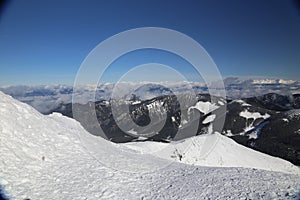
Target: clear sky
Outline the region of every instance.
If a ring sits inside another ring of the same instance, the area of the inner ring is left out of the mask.
[[[89,52],[102,41],[115,34],[129,29],[141,27],[164,27],[179,31],[191,37],[197,41],[204,47],[214,60],[223,76],[272,76],[293,79],[300,79],[300,10],[296,1],[282,0],[235,0],[209,0],[205,1],[197,0],[193,1],[189,0],[176,1],[172,0],[122,0],[118,1],[110,0],[53,0],[49,1],[31,0],[16,0],[7,2],[1,10],[0,23],[0,85],[25,84],[73,83],[77,70]],[[120,65],[111,68],[105,77],[105,81],[116,81],[118,78],[116,74],[121,74],[133,65],[156,61],[163,64],[173,63],[182,68],[183,73],[192,73],[184,63],[168,53],[156,51],[145,51],[124,59],[118,61]]]

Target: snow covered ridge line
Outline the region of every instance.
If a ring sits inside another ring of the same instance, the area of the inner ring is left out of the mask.
[[[245,147],[236,143],[232,140],[218,133],[211,135],[203,135],[190,138],[180,142],[176,142],[168,144],[151,142],[139,143],[131,143],[121,144],[136,151],[141,153],[154,152],[161,148],[165,148],[163,154],[157,154],[156,156],[166,159],[172,160],[186,164],[198,166],[223,167],[239,167],[261,169],[272,171],[278,171],[290,173],[300,174],[300,168],[292,164],[287,161],[258,152]],[[202,155],[200,153],[205,143],[206,137],[213,137],[218,141],[209,153]]]

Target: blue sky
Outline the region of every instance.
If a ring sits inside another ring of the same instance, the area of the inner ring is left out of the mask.
[[[65,83],[72,84],[78,69],[85,58],[92,49],[102,41],[115,34],[129,29],[141,27],[163,27],[179,31],[191,37],[197,41],[204,47],[214,60],[223,76],[272,76],[293,79],[300,79],[300,15],[299,10],[294,1],[272,0],[268,1],[252,0],[237,1],[229,0],[192,1],[150,0],[125,0],[121,1],[105,0],[69,1],[65,0],[55,1],[23,0],[16,0],[7,2],[1,13],[0,20],[0,85]],[[184,74],[193,74],[191,67],[175,56],[165,52],[145,50],[117,60],[104,77],[104,81],[116,81],[121,74],[137,64],[152,62],[175,65]]]

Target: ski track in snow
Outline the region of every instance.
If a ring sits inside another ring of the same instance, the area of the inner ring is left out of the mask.
[[[106,167],[87,152],[77,134],[87,134],[80,124],[73,120],[58,114],[47,116],[42,115],[29,106],[13,99],[0,92],[0,184],[11,199],[23,199],[28,198],[32,200],[39,199],[121,199],[247,199],[296,199],[300,189],[300,175],[274,172],[248,168],[226,168],[193,166],[174,162],[167,167],[154,172],[144,173],[126,173]]]

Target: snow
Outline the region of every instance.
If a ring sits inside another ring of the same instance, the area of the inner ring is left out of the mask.
[[[140,104],[142,102],[140,101],[136,101],[132,102],[132,105]]]
[[[197,102],[195,106],[190,107],[189,110],[194,108],[198,110],[204,114],[208,114],[208,113],[213,111],[217,109],[218,108],[220,107],[218,106],[213,103],[209,102],[204,102],[200,101],[198,102]]]
[[[177,127],[181,128],[189,122],[185,119],[181,119],[181,124]]]
[[[262,80],[253,80],[253,84],[275,84],[279,81],[272,79],[266,79]]]
[[[223,105],[225,105],[225,103],[221,101],[218,101],[218,104]]]
[[[243,131],[243,132],[240,133],[240,135],[245,135],[245,133],[255,128],[255,126],[253,125],[256,119],[261,119],[259,118],[267,119],[271,116],[268,113],[262,114],[258,112],[249,112],[247,109],[243,111],[238,114],[242,117],[246,118],[246,126]],[[250,138],[252,138],[256,139],[258,137],[258,133],[255,131],[252,132],[252,133],[248,135],[250,140]],[[249,123],[248,122],[249,119],[253,119],[253,121]]]
[[[239,103],[243,106],[251,106],[251,105],[242,100],[238,99],[240,100],[235,100],[231,102],[233,103],[234,102]]]
[[[253,131],[249,134],[248,135],[249,139],[257,139],[258,137],[258,133],[255,129],[255,131]]]
[[[176,152],[182,156],[180,162],[187,164],[200,166],[225,167],[238,167],[262,169],[272,171],[276,171],[281,172],[298,174],[300,173],[300,169],[287,161],[258,152],[244,146],[238,144],[231,139],[218,133],[207,135],[202,135],[187,139],[185,141],[172,143],[167,146],[163,143],[146,142],[152,144],[147,146],[146,150],[143,150],[144,146],[137,143],[124,144],[129,147],[137,149],[142,152],[152,151],[152,152],[156,149],[160,149],[164,148],[164,154],[156,155],[166,159],[175,159],[171,156]],[[216,141],[211,148],[212,149],[203,155],[199,153],[204,151],[201,149],[207,148],[206,144],[207,140]],[[152,150],[148,148],[152,146]],[[174,160],[179,161],[177,158]]]
[[[224,134],[229,137],[234,136],[231,131],[232,130],[226,130],[226,132]]]
[[[176,122],[176,118],[173,116],[171,117],[172,121],[172,122]]]
[[[280,79],[279,82],[281,84],[292,84],[296,82],[297,81],[292,80],[288,80]]]
[[[213,122],[216,117],[216,115],[214,114],[207,116],[203,121],[203,122],[201,123],[206,124]]]
[[[154,102],[153,102],[149,104],[146,105],[149,110],[153,110],[158,109],[163,106],[163,103],[165,102],[156,101]]]
[[[289,120],[285,118],[281,119],[285,122],[289,122]]]
[[[248,119],[254,119],[254,121],[259,118],[261,118],[266,119],[270,117],[271,116],[267,113],[266,113],[263,115],[258,112],[254,112],[252,113],[247,110],[243,110],[245,111],[240,112],[240,116],[245,118]]]
[[[137,133],[138,132],[134,131],[134,129],[132,129],[126,132],[130,133],[134,135],[137,135]]]
[[[261,80],[253,80],[253,84],[279,84],[277,83],[282,84],[292,84],[296,82],[295,80],[291,80],[277,79],[263,79]]]
[[[197,137],[172,144],[144,142],[132,143],[130,148],[123,144],[114,144],[101,138],[91,135],[85,131],[79,123],[74,120],[56,113],[49,116],[42,115],[28,105],[19,102],[0,92],[0,184],[3,190],[10,199],[126,199],[245,199],[274,198],[294,199],[299,191],[300,175],[291,164],[285,161],[262,154],[238,145],[228,138],[216,134],[209,136],[219,138],[218,142],[210,153],[200,160],[196,152],[202,146],[201,142],[206,141],[204,136]],[[249,166],[260,168],[270,165],[270,169],[294,173],[290,174],[246,168],[235,168],[240,162],[242,167]],[[180,162],[169,154],[175,147],[180,154],[184,147],[186,151]],[[114,169],[113,162],[117,166],[125,167],[127,171]],[[169,158],[155,153],[167,150],[164,155],[169,155]],[[149,167],[156,170],[144,172],[140,170]],[[87,145],[98,147],[93,153]],[[220,168],[220,166],[231,166],[234,168]],[[185,148],[186,143],[190,144],[192,148]],[[200,164],[204,166],[194,166],[186,164]],[[82,143],[87,139],[91,143]],[[140,161],[138,165],[131,161]],[[98,155],[106,157],[101,160]],[[246,154],[250,154],[247,158]]]
[[[296,118],[294,117],[299,117],[300,115],[300,109],[292,109],[294,110],[287,111],[288,118],[291,119]]]

